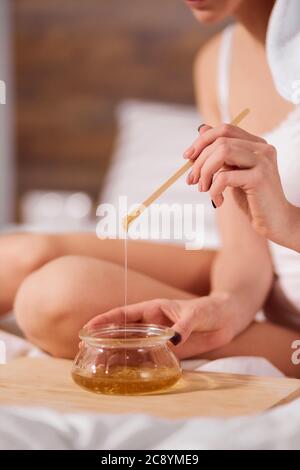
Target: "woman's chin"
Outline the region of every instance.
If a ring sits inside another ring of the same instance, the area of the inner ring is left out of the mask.
[[[192,12],[194,16],[199,23],[207,24],[211,24],[216,23],[222,21],[223,18],[219,18],[221,17],[214,11],[208,10],[193,9]]]

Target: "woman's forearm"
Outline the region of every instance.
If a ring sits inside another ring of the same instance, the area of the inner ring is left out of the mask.
[[[231,247],[222,249],[216,258],[212,269],[211,286],[212,295],[219,292],[227,292],[232,299],[232,306],[236,311],[237,317],[242,319],[242,323],[247,324],[252,320],[257,312],[263,306],[271,286],[273,277],[273,271],[271,261],[268,254],[243,251]]]
[[[300,208],[288,203],[287,218],[286,222],[282,228],[282,233],[279,239],[280,244],[284,246],[300,253]]]

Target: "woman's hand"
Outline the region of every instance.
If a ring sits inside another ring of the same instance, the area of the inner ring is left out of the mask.
[[[125,307],[116,308],[106,313],[98,315],[89,322],[85,327],[97,327],[101,325],[109,323],[124,324],[126,319],[126,323],[133,323],[137,322],[150,323],[172,327],[176,333],[171,341],[176,345],[185,343],[193,332],[198,332],[197,337],[197,344],[193,346],[193,355],[198,354],[215,349],[229,343],[233,337],[248,326],[249,322],[247,319],[247,325],[240,323],[245,321],[240,314],[240,310],[235,306],[232,298],[226,293],[217,292],[205,297],[188,300],[175,300],[159,299],[143,302]]]
[[[289,203],[284,194],[277,166],[276,149],[261,138],[253,135],[237,127],[225,124],[215,128],[207,126],[202,127],[199,136],[190,148],[185,152],[184,156],[195,162],[187,180],[188,184],[198,184],[199,191],[210,192],[211,198],[216,207],[220,207],[224,200],[223,194],[226,188],[232,188],[234,196],[240,206],[250,217],[253,227],[258,233],[275,242],[292,248],[293,242],[291,238],[291,232],[300,229],[300,209]],[[300,249],[298,239],[296,245],[299,245],[293,249]]]

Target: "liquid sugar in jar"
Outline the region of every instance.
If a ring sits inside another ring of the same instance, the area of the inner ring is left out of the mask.
[[[130,324],[126,325],[106,325],[96,329],[81,329],[79,336],[82,342],[82,346],[74,361],[72,372],[73,380],[80,386],[95,393],[131,395],[136,394],[145,394],[166,389],[176,383],[181,378],[181,368],[178,360],[168,346],[168,342],[175,332],[171,329],[156,325],[138,324]]]

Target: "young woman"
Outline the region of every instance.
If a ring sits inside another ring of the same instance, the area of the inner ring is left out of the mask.
[[[291,362],[292,342],[300,338],[300,212],[299,164],[295,156],[299,150],[296,132],[289,132],[300,119],[300,110],[282,98],[275,89],[266,57],[266,34],[274,0],[191,0],[186,2],[199,22],[215,22],[234,15],[236,23],[214,38],[201,50],[195,64],[195,85],[200,108],[207,124],[201,127],[199,136],[184,155],[195,162],[187,182],[198,185],[200,191],[209,191],[218,213],[223,246],[218,253],[204,251],[189,252],[179,247],[129,241],[129,285],[134,287],[129,292],[128,320],[173,325],[178,334],[174,337],[175,349],[181,358],[201,355],[210,358],[238,355],[264,356],[288,375],[300,376],[300,367]],[[124,302],[123,241],[100,241],[92,234],[2,236],[0,247],[0,308],[3,313],[14,306],[19,325],[30,340],[55,356],[73,358],[78,346],[78,330],[84,324],[124,320]],[[243,125],[244,130],[223,124],[249,105],[252,112]],[[255,323],[255,316],[265,303],[269,322]]]

